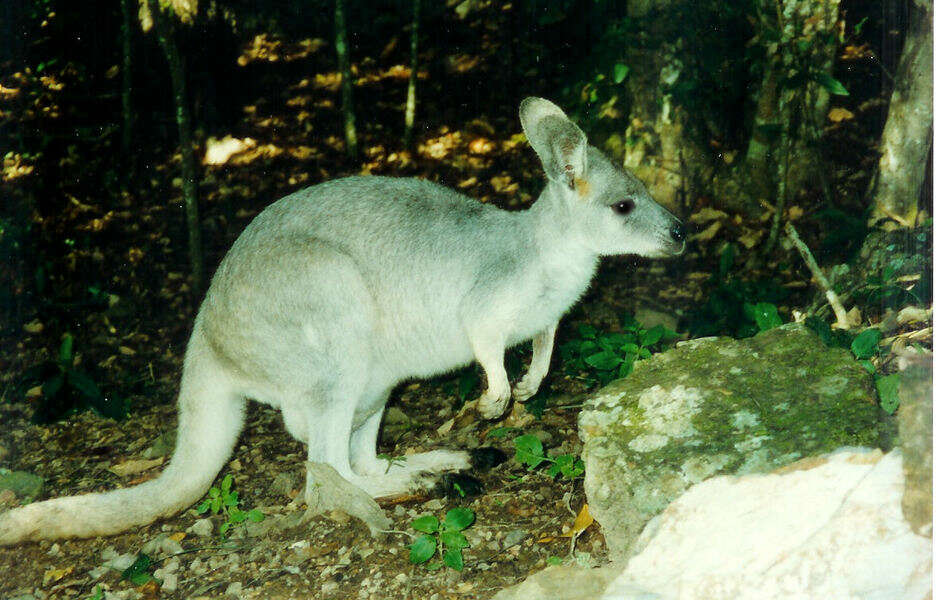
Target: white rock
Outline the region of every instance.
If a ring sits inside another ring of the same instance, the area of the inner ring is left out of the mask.
[[[879,450],[843,450],[824,457],[803,460],[773,474],[738,477],[719,476],[692,487],[646,527],[638,543],[640,551],[602,595],[603,600],[635,600],[660,597],[675,600],[816,600],[921,600],[930,594],[931,541],[912,532],[902,514],[900,502],[904,484],[901,456],[897,450],[883,456]]]
[[[186,532],[191,533],[200,537],[206,537],[212,535],[213,527],[211,520],[205,518],[196,520],[193,525],[186,530]]]

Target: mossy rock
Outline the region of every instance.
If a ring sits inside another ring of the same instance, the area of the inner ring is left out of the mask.
[[[626,558],[644,525],[690,486],[715,474],[765,473],[804,457],[821,454],[846,446],[877,446],[880,416],[871,377],[846,350],[826,347],[817,336],[796,324],[770,330],[748,339],[700,338],[638,363],[630,377],[613,382],[589,398],[579,417],[579,433],[584,443],[582,456],[586,466],[585,488],[591,513],[601,523],[612,559]]]

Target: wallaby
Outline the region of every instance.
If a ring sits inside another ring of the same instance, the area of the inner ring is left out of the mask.
[[[0,514],[0,546],[24,541],[114,534],[181,511],[201,498],[229,457],[241,429],[246,397],[281,408],[287,432],[308,445],[308,460],[327,463],[352,484],[379,498],[430,485],[428,473],[469,468],[468,452],[436,450],[390,462],[376,457],[377,435],[390,390],[400,381],[444,373],[477,360],[486,374],[486,390],[476,402],[478,412],[488,420],[503,415],[511,396],[524,401],[535,393],[548,370],[557,322],[588,287],[601,255],[628,254],[662,257],[680,254],[686,246],[681,222],[652,200],[640,181],[588,145],[586,135],[550,101],[529,97],[520,104],[520,118],[525,135],[541,161],[549,183],[529,210],[508,213],[424,180],[381,177],[351,177],[323,183],[289,195],[266,208],[244,230],[218,268],[196,318],[185,356],[179,399],[178,437],[171,463],[157,479],[127,489],[52,499]],[[533,358],[526,374],[511,391],[504,365],[504,349],[532,338]]]

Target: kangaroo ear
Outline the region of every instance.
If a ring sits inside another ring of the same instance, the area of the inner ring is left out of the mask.
[[[561,109],[550,101],[541,98],[527,97],[521,103],[519,111],[523,130],[530,144],[536,152],[549,179],[574,189],[577,181],[584,178],[587,165],[587,138],[580,128],[570,121]]]

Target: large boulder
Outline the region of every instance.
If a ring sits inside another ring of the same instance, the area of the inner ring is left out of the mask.
[[[571,566],[550,568],[495,596],[501,600],[786,600],[826,599],[831,600],[922,600],[931,596],[931,540],[913,532],[902,513],[902,495],[905,488],[901,453],[896,450],[884,456],[880,450],[855,449],[804,459],[768,475],[717,476],[694,486],[649,523],[638,540],[639,552],[625,563],[592,570]]]
[[[931,540],[913,533],[902,514],[901,501],[904,485],[901,454],[896,450],[885,456],[878,450],[849,450],[803,460],[774,474],[713,478],[692,488],[649,524],[640,539],[641,550],[600,598],[604,600],[644,600],[660,598],[675,600],[801,600],[812,598],[835,600],[923,600],[931,595]]]
[[[846,350],[827,347],[802,325],[790,325],[767,331],[749,339],[707,338],[694,340],[638,363],[631,376],[611,383],[588,399],[579,419],[579,433],[584,443],[582,456],[586,466],[585,489],[591,512],[603,529],[611,559],[624,560],[636,552],[635,541],[646,523],[689,487],[716,474],[766,473],[807,456],[820,455],[844,446],[878,446],[880,417],[871,377]]]

